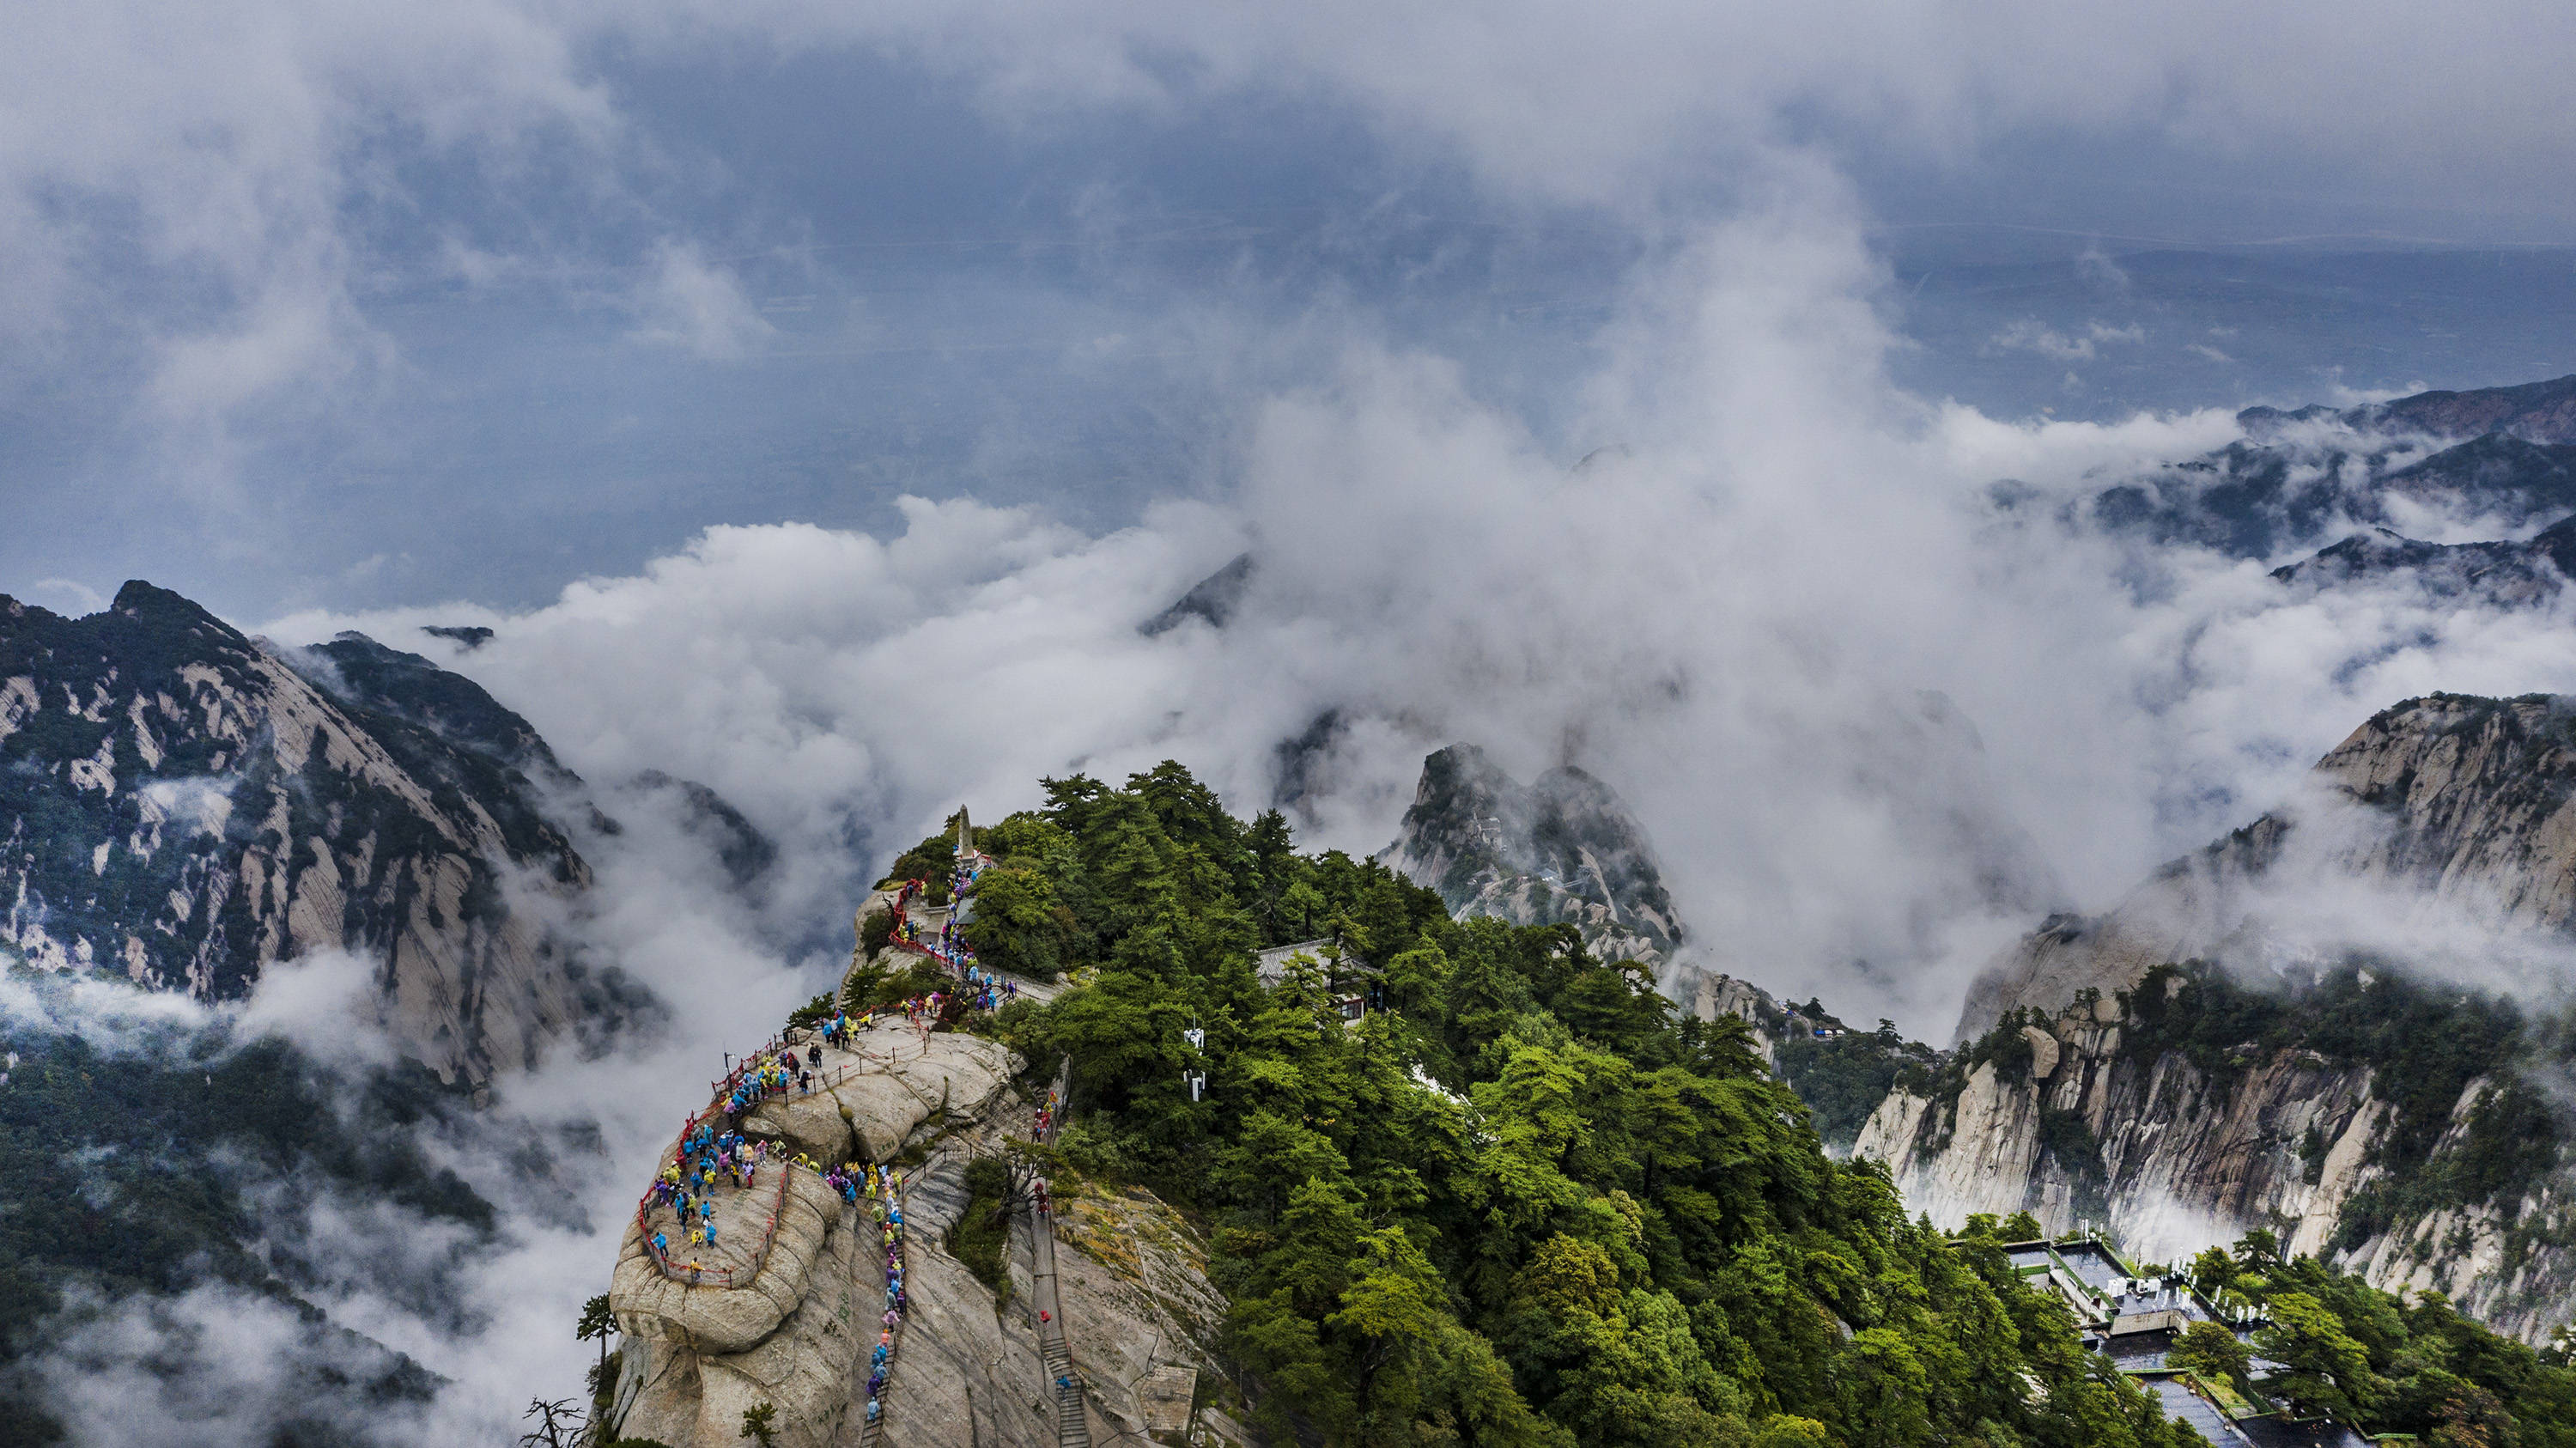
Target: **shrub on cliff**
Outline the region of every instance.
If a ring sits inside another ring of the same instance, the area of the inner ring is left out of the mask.
[[[1011,1169],[1002,1159],[981,1156],[970,1164],[964,1177],[969,1199],[949,1232],[945,1248],[997,1297],[997,1306],[1008,1301],[1011,1284],[1007,1268],[1008,1209],[1011,1204]]]
[[[946,832],[930,836],[901,854],[892,862],[878,885],[879,889],[893,888],[908,880],[924,881],[923,897],[927,903],[936,906],[948,903],[948,881],[956,863],[954,824]]]
[[[894,912],[889,908],[880,908],[867,912],[860,924],[860,956],[863,961],[871,961],[892,943],[895,925]]]
[[[879,965],[872,959],[852,972],[841,987],[840,1004],[844,1010],[855,1013],[892,1008],[913,997],[956,988],[956,979],[944,967],[927,957],[907,953],[896,957],[891,967]]]

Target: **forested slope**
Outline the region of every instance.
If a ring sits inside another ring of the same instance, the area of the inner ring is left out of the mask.
[[[1368,861],[1296,854],[1279,815],[1239,822],[1177,764],[1111,786],[1083,777],[1046,782],[1047,806],[980,831],[979,844],[1003,863],[979,882],[972,935],[986,964],[1079,971],[1080,989],[1005,1012],[1005,1034],[1034,1060],[1071,1057],[1075,1122],[1060,1145],[1066,1169],[1138,1182],[1205,1217],[1217,1246],[1213,1272],[1232,1300],[1227,1340],[1273,1424],[1352,1444],[2128,1445],[2197,1443],[2105,1361],[2082,1352],[2061,1307],[2021,1285],[1989,1237],[1956,1241],[1909,1219],[1880,1169],[1828,1160],[1801,1104],[1748,1050],[1741,1021],[1681,1019],[1636,965],[1592,960],[1572,927],[1451,920],[1437,896]],[[1338,982],[1378,1007],[1345,1027],[1325,962],[1265,989],[1254,976],[1253,950],[1321,934],[1380,971]]]

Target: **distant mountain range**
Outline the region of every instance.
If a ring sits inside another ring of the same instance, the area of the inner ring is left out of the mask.
[[[2316,405],[2289,412],[2268,407],[2248,408],[2237,416],[2252,434],[2262,435],[2295,423],[2335,420],[2359,430],[2450,437],[2502,436],[2539,444],[2576,444],[2576,374],[2547,381],[2467,391],[2434,390],[2338,411]]]
[[[2116,482],[2076,506],[2083,520],[2151,544],[2195,544],[2235,557],[2271,560],[2303,547],[2317,550],[2273,571],[2282,582],[2311,589],[2409,580],[2439,597],[2510,606],[2556,594],[2576,557],[2576,535],[2563,526],[2576,516],[2576,376],[2528,385],[2468,392],[2431,392],[2345,410],[2252,408],[2239,415],[2247,437],[2220,450]],[[2444,544],[2421,540],[2408,530],[2490,532],[2487,540]],[[2022,505],[2023,494],[2006,484],[1997,499],[2008,510]]]
[[[2541,602],[2558,594],[2576,574],[2576,515],[2528,539],[2450,544],[2423,542],[2381,527],[2357,533],[2297,563],[2273,570],[2273,578],[2297,586],[2323,590],[2372,580],[2409,579],[2431,595],[2510,606]]]

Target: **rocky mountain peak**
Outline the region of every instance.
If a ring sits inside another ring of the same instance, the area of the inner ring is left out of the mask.
[[[110,606],[114,612],[131,618],[149,614],[183,620],[192,624],[203,624],[238,638],[243,637],[219,619],[179,593],[153,585],[148,580],[130,579],[121,585]]]
[[[1378,858],[1439,893],[1454,912],[1495,916],[1523,924],[1567,922],[1576,924],[1595,953],[1610,959],[1636,959],[1660,968],[1685,938],[1648,839],[1610,786],[1575,766],[1554,767],[1525,788],[1474,744],[1460,743],[1427,756],[1414,802],[1404,815],[1399,836]]]
[[[1195,584],[1170,605],[1138,626],[1138,632],[1148,637],[1157,637],[1194,618],[1221,629],[1230,621],[1251,583],[1258,565],[1252,553],[1241,553],[1215,572]]]

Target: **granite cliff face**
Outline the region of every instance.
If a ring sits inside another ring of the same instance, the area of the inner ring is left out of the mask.
[[[1518,924],[1572,923],[1581,931],[1589,948],[1600,958],[1634,960],[1660,971],[1685,938],[1649,843],[1614,792],[1594,777],[1572,766],[1549,770],[1526,788],[1511,778],[1477,746],[1457,743],[1426,757],[1414,802],[1404,815],[1399,838],[1378,856],[1390,867],[1438,891],[1454,913],[1497,917]]]
[[[2323,1257],[2388,1289],[2435,1289],[2501,1331],[2541,1340],[2576,1308],[2576,1250],[2566,1246],[2576,1188],[2544,1132],[2539,1157],[2492,1195],[2477,1194],[2481,1163],[2501,1149],[2496,1135],[2527,1123],[2507,1079],[2476,1074],[2432,1113],[2430,1149],[2408,1152],[2394,1060],[2384,1069],[2286,1044],[2243,1050],[2212,1066],[2164,1045],[2128,1003],[2108,1002],[2002,1028],[2023,1048],[1971,1064],[1946,1088],[1894,1090],[1864,1126],[1855,1153],[1885,1161],[1909,1206],[1953,1226],[1971,1212],[2032,1210],[2050,1231],[2107,1223],[2140,1260],[2177,1261],[2257,1227],[2275,1230],[2287,1251]]]
[[[2317,768],[2357,802],[2386,817],[2387,828],[2358,842],[2343,855],[2350,869],[2365,876],[2418,882],[2437,896],[2494,908],[2511,924],[2563,930],[2576,922],[2576,699],[2532,695],[2508,701],[2435,694],[2381,712],[2325,757]]]
[[[579,968],[545,921],[589,880],[589,869],[566,834],[543,815],[529,770],[561,772],[532,729],[468,681],[353,634],[311,652],[282,652],[246,637],[175,593],[129,582],[108,611],[76,620],[0,597],[0,943],[38,968],[109,970],[143,984],[216,1000],[245,994],[267,963],[325,949],[363,950],[379,959],[389,1021],[443,1077],[480,1077],[524,1064],[584,1010]]]
[[[891,1021],[856,1035],[848,1051],[822,1047],[819,1091],[766,1101],[742,1119],[743,1134],[822,1163],[892,1164],[901,1174],[907,1304],[873,1437],[861,1411],[885,1301],[886,1267],[868,1200],[846,1203],[809,1170],[771,1166],[749,1194],[720,1193],[723,1250],[687,1249],[738,1274],[727,1283],[683,1281],[658,1266],[636,1221],[627,1224],[609,1300],[622,1339],[608,1411],[619,1436],[657,1439],[673,1448],[732,1448],[748,1408],[772,1404],[782,1448],[937,1448],[970,1443],[1002,1448],[1057,1448],[1059,1407],[1037,1322],[1037,1276],[1048,1269],[1092,1443],[1172,1431],[1187,1416],[1197,1375],[1223,1373],[1215,1348],[1228,1304],[1207,1277],[1208,1247],[1187,1220],[1145,1192],[1102,1193],[1060,1181],[1051,1218],[1011,1211],[998,1291],[945,1246],[969,1207],[968,1166],[1036,1136],[1026,1064],[1000,1044],[968,1034],[917,1032]],[[1223,1413],[1203,1408],[1197,1420],[1218,1442],[1250,1439]],[[775,1193],[777,1230],[762,1247],[764,1218]],[[907,962],[883,951],[877,961],[898,970]]]
[[[2317,764],[2315,801],[2266,818],[2163,870],[2106,916],[2053,918],[2007,953],[1975,987],[1946,1073],[1891,1091],[1862,1129],[1857,1151],[1886,1161],[1909,1203],[1949,1222],[1976,1211],[2034,1210],[2050,1228],[2108,1221],[2143,1258],[2170,1258],[2262,1225],[2280,1231],[2290,1248],[2329,1257],[2387,1287],[2435,1287],[2506,1331],[2540,1335],[2576,1308],[2576,1176],[2560,1161],[2567,1125],[2544,1085],[2564,1069],[2563,1026],[2526,1020],[2517,1005],[2412,976],[2402,960],[2370,952],[2368,936],[2386,920],[2477,923],[2563,955],[2576,902],[2576,717],[2567,700],[2430,696],[2383,710]],[[2321,888],[2396,905],[2338,939],[2298,913],[2300,898]]]
[[[735,1441],[744,1410],[766,1401],[777,1407],[790,1445],[856,1442],[862,1424],[848,1421],[876,1334],[887,1277],[865,1202],[848,1204],[813,1171],[774,1165],[724,1223],[718,1250],[703,1254],[741,1274],[726,1285],[695,1285],[666,1273],[653,1258],[640,1222],[627,1222],[609,1301],[623,1338],[616,1402],[621,1435],[657,1439],[675,1447]],[[887,1158],[913,1138],[976,1125],[1010,1100],[1009,1083],[1023,1063],[996,1043],[946,1033],[921,1040],[891,1025],[861,1038],[857,1052],[830,1052],[825,1073],[853,1072],[825,1091],[767,1102],[742,1125],[744,1133],[825,1164]],[[774,1236],[764,1219],[774,1209]]]

